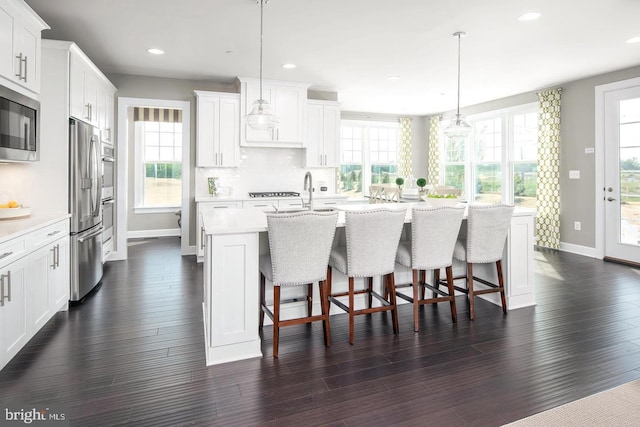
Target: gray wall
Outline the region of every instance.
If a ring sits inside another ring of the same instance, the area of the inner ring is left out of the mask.
[[[632,78],[640,77],[640,67],[631,68],[557,85],[552,87],[562,87],[560,161],[560,222],[561,242],[595,249],[596,235],[595,214],[596,210],[595,189],[595,154],[585,154],[585,148],[595,148],[595,86]],[[538,98],[535,91],[460,109],[462,113],[468,115],[511,107],[532,102],[537,102]],[[570,181],[568,177],[569,170],[580,170],[580,179]],[[582,230],[577,232],[573,228],[573,221],[580,221]],[[445,117],[450,117],[451,113],[446,113]]]

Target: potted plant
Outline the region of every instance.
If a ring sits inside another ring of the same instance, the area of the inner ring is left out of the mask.
[[[425,195],[425,191],[424,187],[426,186],[427,182],[425,178],[418,178],[416,182],[416,184],[419,188],[419,192],[420,196],[424,196]]]

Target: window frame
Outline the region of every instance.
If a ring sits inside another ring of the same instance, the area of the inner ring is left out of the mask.
[[[363,197],[369,197],[369,186],[371,185],[372,173],[372,166],[377,165],[383,166],[390,165],[395,165],[397,170],[399,167],[398,158],[400,151],[400,125],[399,121],[392,121],[352,119],[342,119],[340,126],[340,166],[345,165],[362,165],[362,193]],[[377,128],[396,129],[395,162],[378,162],[372,163],[371,158],[371,144],[369,132],[373,128]],[[343,155],[343,137],[342,130],[344,126],[355,127],[360,127],[362,130],[362,162],[344,162]]]
[[[534,113],[539,114],[539,106],[537,102],[533,102],[503,109],[489,111],[467,116],[467,120],[473,127],[476,122],[501,118],[501,132],[502,136],[500,153],[501,157],[500,161],[480,161],[475,159],[475,130],[468,136],[464,138],[464,160],[456,162],[446,162],[447,138],[444,131],[449,122],[445,120],[441,120],[440,136],[441,140],[440,149],[441,162],[440,167],[440,182],[445,183],[445,171],[447,165],[462,165],[464,169],[464,186],[463,191],[465,199],[470,203],[475,202],[477,196],[475,183],[476,179],[476,166],[480,164],[499,164],[501,168],[501,203],[515,204],[515,197],[513,189],[514,181],[514,165],[533,162],[514,159],[514,145],[515,141],[514,128],[514,116],[523,114]],[[509,193],[504,191],[510,189]],[[538,160],[536,155],[536,164]]]
[[[145,136],[146,132],[144,130],[145,123],[162,123],[160,122],[150,122],[138,121],[134,123],[134,171],[134,213],[171,213],[182,207],[182,191],[179,199],[175,205],[148,206],[144,205],[144,177],[147,164],[159,163],[166,164],[181,165],[182,169],[181,178],[181,186],[184,185],[184,157],[179,160],[168,160],[144,161]],[[181,136],[181,145],[179,148],[181,157],[184,156],[184,122],[168,122],[174,125],[174,136],[176,128],[175,127],[179,127]],[[176,150],[175,141],[172,149]]]

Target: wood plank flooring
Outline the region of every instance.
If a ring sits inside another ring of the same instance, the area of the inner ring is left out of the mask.
[[[271,327],[265,327],[264,357],[206,368],[201,308],[202,270],[193,257],[180,257],[179,238],[130,241],[129,260],[108,263],[101,288],[81,305],[72,307],[68,313],[58,313],[0,374],[0,402],[3,407],[13,402],[64,406],[72,426],[130,425],[135,426],[250,426],[315,425],[338,426],[386,425],[497,426],[595,393],[640,378],[640,273],[632,268],[570,254],[546,250],[536,252],[537,307],[515,310],[503,317],[500,308],[478,300],[475,321],[470,323],[465,297],[458,297],[458,324],[451,324],[448,304],[421,309],[420,333],[413,333],[411,305],[400,307],[400,336],[393,336],[390,315],[381,313],[356,318],[355,346],[349,345],[347,315],[332,316],[332,348],[324,348],[321,323],[282,328],[279,360],[271,358]]]

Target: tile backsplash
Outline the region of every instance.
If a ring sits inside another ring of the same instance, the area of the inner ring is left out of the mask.
[[[313,184],[318,192],[320,182],[326,182],[329,193],[335,193],[336,185],[336,168],[305,168],[305,150],[293,148],[264,148],[242,147],[240,151],[240,165],[235,168],[196,168],[195,175],[196,197],[208,196],[208,177],[217,177],[217,187],[221,196],[246,197],[248,192],[279,191],[290,191],[303,192],[304,177],[307,171],[311,171],[313,178]]]

